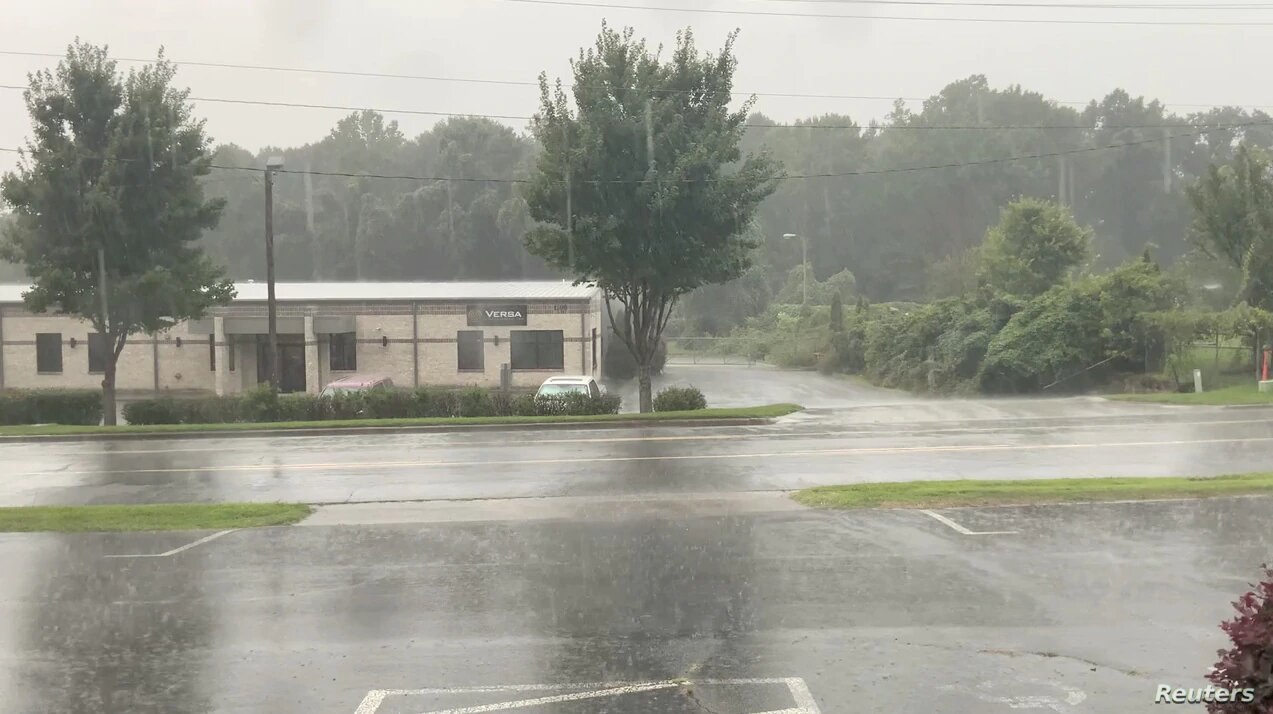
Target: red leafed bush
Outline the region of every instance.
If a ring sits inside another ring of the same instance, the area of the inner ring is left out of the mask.
[[[1221,627],[1234,643],[1232,649],[1219,651],[1220,659],[1208,676],[1209,680],[1219,687],[1231,689],[1254,689],[1254,702],[1210,702],[1207,708],[1213,714],[1273,714],[1273,568],[1264,565],[1265,579],[1252,591],[1246,593],[1233,603],[1238,614],[1233,620],[1222,622]]]

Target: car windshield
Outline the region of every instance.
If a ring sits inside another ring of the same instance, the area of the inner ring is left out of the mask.
[[[2,0],[0,51],[0,714],[1140,714],[1273,714],[1273,515],[1273,81],[1273,0]]]
[[[544,395],[557,395],[573,393],[589,394],[589,387],[585,384],[545,384],[539,389],[539,394]]]

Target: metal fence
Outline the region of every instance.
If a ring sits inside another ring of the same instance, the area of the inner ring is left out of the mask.
[[[668,355],[668,363],[751,365],[757,361],[751,355],[755,352],[747,347],[746,343],[737,338],[721,337],[678,337],[667,339]]]

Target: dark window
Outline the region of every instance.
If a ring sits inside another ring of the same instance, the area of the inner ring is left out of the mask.
[[[563,331],[541,330],[516,330],[511,332],[511,368],[523,370],[559,370],[563,368],[564,358]]]
[[[484,371],[484,332],[480,330],[457,331],[457,363],[459,371]]]
[[[597,329],[593,327],[591,334],[591,361],[590,363],[594,372],[596,371],[597,357],[597,350],[598,346],[597,341]]]
[[[227,349],[227,363],[228,371],[233,372],[235,371],[236,363],[236,346],[232,335],[226,335]]]
[[[330,335],[329,352],[330,370],[335,371],[351,371],[356,370],[356,333],[334,333]]]
[[[104,335],[95,332],[87,335],[87,347],[88,369],[89,373],[104,373],[106,366],[108,349],[107,348],[107,342]]]
[[[36,338],[37,372],[61,373],[63,369],[62,358],[62,338],[61,333],[37,333]]]
[[[216,350],[215,334],[210,334],[208,339],[210,366],[210,370],[214,372],[216,371],[216,355],[215,348]]]

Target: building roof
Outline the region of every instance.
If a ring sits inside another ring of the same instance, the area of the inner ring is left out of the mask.
[[[276,296],[278,300],[303,302],[320,301],[465,301],[490,300],[589,300],[598,294],[597,287],[586,285],[573,285],[567,281],[459,281],[451,282],[276,282]],[[265,301],[267,297],[267,286],[265,282],[236,282],[237,301]],[[22,284],[0,284],[0,303],[21,303],[21,294],[30,287]]]

